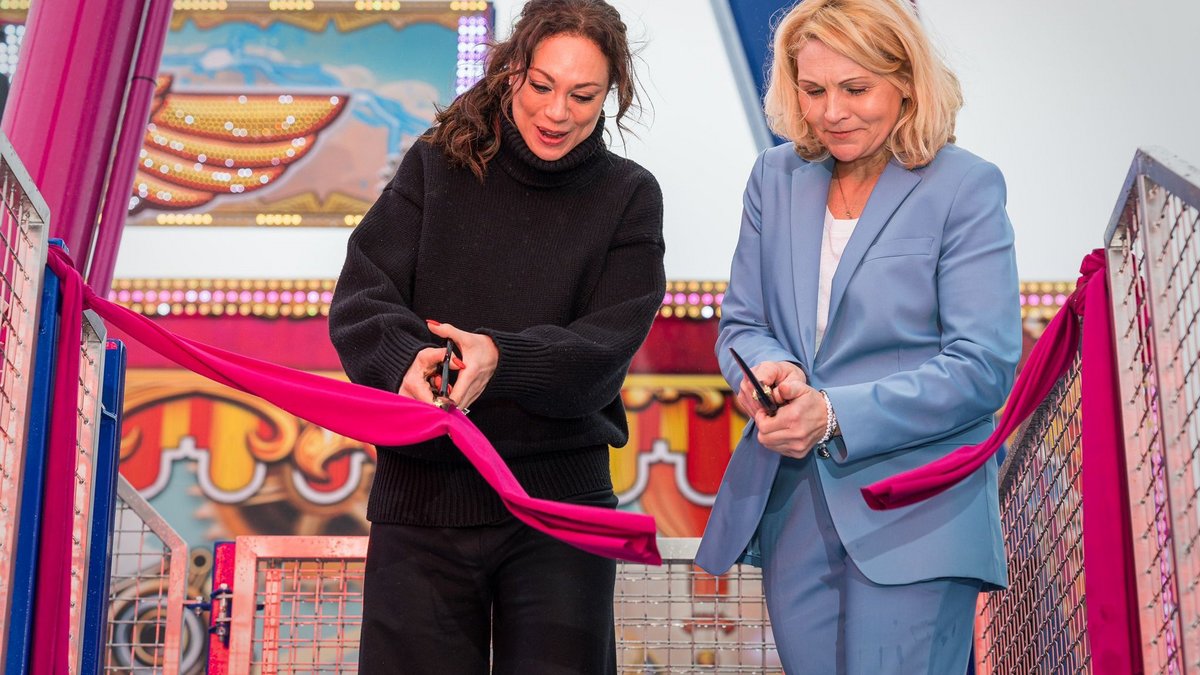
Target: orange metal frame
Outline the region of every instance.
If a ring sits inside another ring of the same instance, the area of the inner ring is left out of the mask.
[[[236,538],[236,550],[233,597],[231,613],[228,675],[250,675],[253,656],[253,635],[254,631],[257,576],[259,561],[265,559],[311,559],[315,560],[336,559],[365,559],[367,548],[367,537],[281,536],[245,536]],[[273,642],[278,632],[280,618],[276,610],[268,604],[264,609],[263,628],[264,655],[262,672],[276,672],[268,667],[273,650]]]

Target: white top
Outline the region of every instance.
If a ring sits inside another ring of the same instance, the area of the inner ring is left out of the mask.
[[[836,219],[827,207],[826,211],[821,248],[816,324],[816,342],[815,349],[819,349],[829,318],[829,309],[832,281],[845,248],[857,224],[858,219]]]

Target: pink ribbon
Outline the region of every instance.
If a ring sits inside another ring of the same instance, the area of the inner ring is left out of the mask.
[[[962,447],[933,462],[877,482],[861,489],[864,498],[873,510],[886,510],[918,503],[945,491],[980,468],[1029,415],[1033,413],[1073,362],[1077,351],[1080,333],[1078,307],[1083,302],[1083,291],[1091,274],[1079,279],[1077,287],[1061,310],[1057,313],[1035,345],[1011,392],[1000,423],[991,435],[980,444]]]
[[[961,447],[941,459],[861,488],[862,495],[873,510],[884,510],[915,504],[945,491],[981,467],[1028,416],[1033,413],[1072,364],[1081,347],[1082,420],[1082,482],[1085,578],[1088,630],[1095,672],[1140,672],[1141,662],[1130,518],[1124,460],[1124,444],[1105,252],[1098,248],[1083,259],[1076,288],[1035,345],[1011,393],[999,426],[990,437],[978,445]]]
[[[63,302],[50,437],[48,486],[72,485],[74,461],[82,310],[89,307],[112,326],[179,365],[222,384],[259,397],[288,412],[341,435],[382,446],[410,445],[447,434],[498,495],[512,515],[533,528],[595,555],[653,565],[662,564],[656,541],[656,525],[652,516],[534,498],[527,494],[485,436],[458,410],[447,411],[388,392],[299,371],[206,345],[171,333],[142,316],[102,298],[84,283],[68,254],[52,246],[47,262],[63,283]],[[34,654],[54,655],[55,662],[34,673],[66,673],[67,643],[66,619],[69,606],[69,572],[73,490],[48,488],[45,505],[41,567],[37,587],[39,606],[45,601],[56,611],[36,613]]]

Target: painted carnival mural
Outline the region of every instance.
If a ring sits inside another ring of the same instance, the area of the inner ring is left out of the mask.
[[[347,226],[373,202],[408,145],[431,124],[435,105],[449,103],[480,71],[491,15],[484,3],[417,3],[405,12],[393,2],[327,3],[320,9],[273,11],[262,3],[221,3],[223,11],[186,10],[187,4],[177,2],[132,196],[130,225],[151,224]]]

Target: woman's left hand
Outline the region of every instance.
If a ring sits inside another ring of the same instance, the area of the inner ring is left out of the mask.
[[[751,371],[759,382],[770,389],[771,396],[775,403],[781,406],[800,394],[807,387],[807,379],[800,367],[793,362],[781,361],[764,361],[753,367]],[[748,415],[754,415],[763,409],[749,378],[743,378],[736,399],[742,410]]]
[[[785,405],[781,406],[774,416],[769,416],[760,408],[754,415],[758,440],[765,447],[782,455],[799,459],[805,457],[825,434],[827,413],[824,399],[818,391],[804,384],[801,391]]]
[[[485,335],[463,331],[450,324],[427,320],[428,329],[436,336],[452,339],[459,348],[463,365],[458,371],[451,397],[457,404],[460,409],[466,411],[473,402],[478,399],[486,387],[497,367],[499,356],[498,350],[491,338]]]

